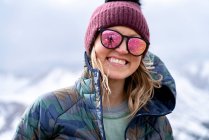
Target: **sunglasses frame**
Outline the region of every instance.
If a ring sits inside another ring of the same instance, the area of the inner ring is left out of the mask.
[[[131,55],[136,56],[140,56],[144,54],[146,52],[147,52],[148,49],[150,44],[149,41],[146,40],[141,37],[136,37],[128,36],[124,35],[117,31],[110,29],[101,28],[98,30],[100,34],[100,39],[101,43],[105,48],[110,49],[114,49],[119,48],[122,43],[124,40],[125,38],[126,40],[125,39],[126,43],[126,48]],[[121,42],[115,47],[113,48],[109,48],[104,45],[102,39],[102,33],[105,31],[112,31],[118,33],[122,38]],[[146,48],[145,49],[142,53],[138,55],[132,54],[129,50],[128,43],[130,39],[132,39],[133,38],[137,38],[144,41],[146,44]]]

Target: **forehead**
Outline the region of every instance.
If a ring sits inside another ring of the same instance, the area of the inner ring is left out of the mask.
[[[131,36],[140,36],[136,31],[128,27],[124,26],[112,26],[114,27],[110,27],[107,29],[111,29],[119,32],[124,35]]]

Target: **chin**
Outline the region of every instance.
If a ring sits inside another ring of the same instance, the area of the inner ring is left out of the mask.
[[[119,74],[121,75],[115,74],[109,74],[108,77],[109,79],[116,80],[124,80],[130,75],[125,75]]]

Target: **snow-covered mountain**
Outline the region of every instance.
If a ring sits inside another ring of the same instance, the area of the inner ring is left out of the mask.
[[[178,140],[209,140],[209,106],[207,106],[209,99],[209,91],[208,86],[204,86],[204,88],[195,84],[196,83],[202,83],[208,85],[209,73],[208,74],[209,63],[201,63],[201,70],[199,69],[199,65],[193,64],[189,65],[179,72],[173,71],[171,69],[171,72],[176,81],[177,89],[177,104],[176,108],[174,112],[168,116],[172,125],[175,137]],[[81,72],[73,73],[61,68],[59,69],[55,69],[50,72],[46,75],[43,75],[37,79],[31,79],[27,78],[17,77],[11,74],[1,74],[0,77],[1,84],[0,87],[1,92],[0,99],[0,139],[7,140],[11,140],[13,134],[22,114],[27,106],[28,106],[39,96],[52,90],[72,85],[81,74]],[[201,77],[206,77],[207,81]]]
[[[189,79],[192,83],[192,84],[198,88],[209,90],[209,60],[201,63],[199,62],[194,62],[187,65],[182,69],[184,69],[183,71],[184,73]]]
[[[177,93],[177,100],[176,107],[173,113],[169,115],[170,121],[174,129],[174,134],[177,140],[209,140],[209,106],[207,106],[209,99],[209,90],[204,89],[200,88],[197,88],[189,78],[184,77],[184,75],[180,74],[179,75],[175,73],[174,75],[173,75],[176,81]]]
[[[179,139],[186,140],[209,140],[209,108],[208,104],[209,98],[209,61],[205,60],[207,61],[201,62],[194,62],[188,63],[181,67],[181,69],[177,74],[176,72],[172,72],[174,77],[176,81],[177,91],[177,104],[175,109],[173,113],[169,116],[171,120],[172,126],[173,126],[175,131],[174,132],[177,140]]]

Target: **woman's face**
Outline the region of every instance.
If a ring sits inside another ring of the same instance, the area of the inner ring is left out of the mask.
[[[104,73],[109,77],[107,78],[118,80],[124,79],[128,77],[136,71],[136,70],[139,66],[142,58],[142,56],[134,56],[128,52],[125,39],[123,41],[118,48],[114,49],[108,49],[104,47],[101,43],[100,39],[100,35],[99,35],[96,40],[94,46],[95,51],[97,59],[98,59],[101,61],[104,71]],[[139,37],[141,36],[138,34],[133,30],[127,27],[123,26],[113,26],[115,27],[108,28],[116,31],[126,36]]]

